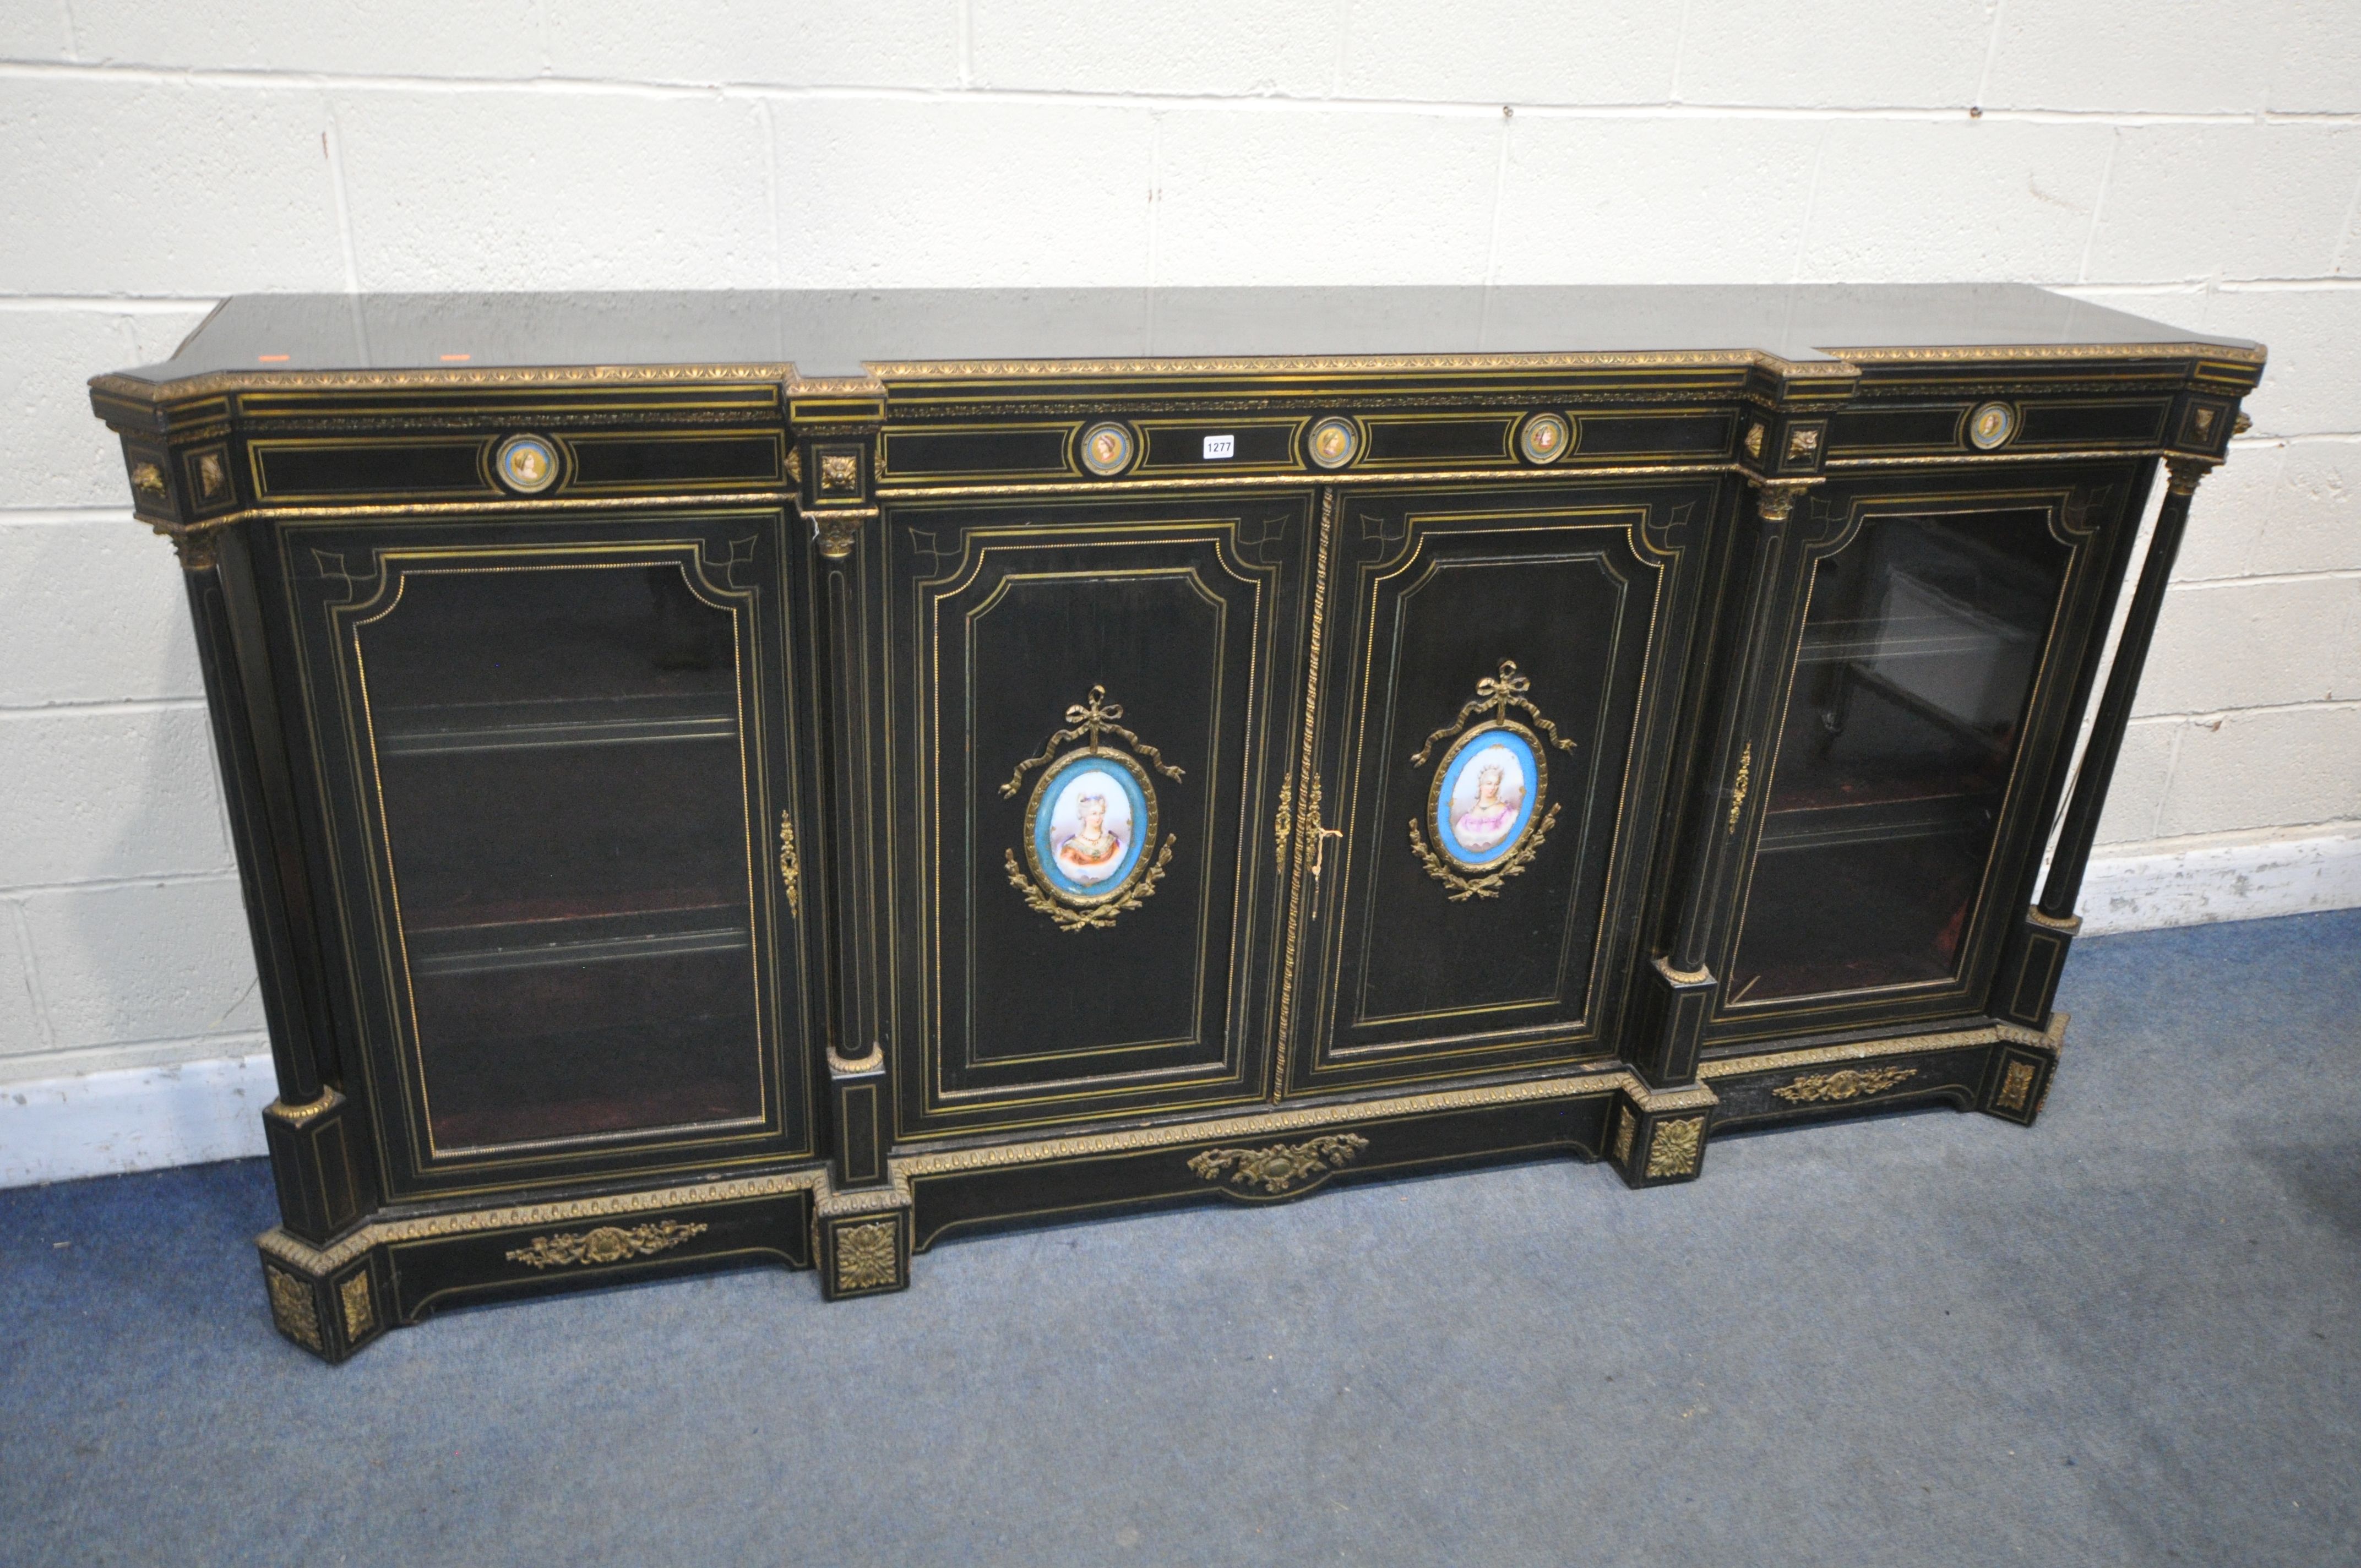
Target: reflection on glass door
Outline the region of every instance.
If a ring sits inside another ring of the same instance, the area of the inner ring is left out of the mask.
[[[1951,980],[1976,909],[2070,554],[2051,534],[2044,510],[1878,518],[1817,567],[1729,985],[1730,1005]]]
[[[754,803],[741,697],[741,599],[704,583],[685,548],[661,563],[408,566],[349,624],[366,715],[427,1129],[435,1152],[758,1119],[765,1113],[757,992]]]

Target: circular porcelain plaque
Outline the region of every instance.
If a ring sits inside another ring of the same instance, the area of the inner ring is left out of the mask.
[[[2007,443],[2015,432],[2017,415],[2010,405],[2000,402],[1991,402],[1979,406],[1971,416],[1968,430],[1970,443],[1979,450],[1993,450]]]
[[[1567,421],[1555,413],[1538,413],[1524,422],[1519,435],[1519,447],[1526,460],[1536,465],[1546,465],[1562,456],[1571,444],[1572,431]]]
[[[1323,469],[1338,469],[1351,463],[1356,455],[1359,443],[1357,428],[1350,420],[1331,416],[1312,426],[1307,444],[1311,461]]]
[[[509,489],[530,495],[546,489],[555,482],[559,469],[555,450],[546,439],[533,435],[518,435],[503,443],[496,452],[493,466],[499,478]]]
[[[1136,448],[1135,439],[1126,425],[1106,422],[1085,430],[1082,439],[1081,455],[1083,465],[1090,472],[1104,477],[1119,474],[1131,465]]]

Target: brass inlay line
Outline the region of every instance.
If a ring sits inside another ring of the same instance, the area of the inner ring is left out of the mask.
[[[795,505],[799,498],[792,488],[739,491],[391,503],[252,507],[184,523],[150,521],[155,532],[179,540],[258,519],[330,520],[526,513],[539,516],[567,509],[603,510],[678,506]],[[917,486],[883,492],[895,501],[1009,497],[1093,496],[1170,489],[1301,489],[1316,479],[1309,474],[1199,474],[1095,481],[1044,480],[1016,483]],[[1634,463],[1539,468],[1449,469],[1395,472],[1348,471],[1316,477],[1320,485],[1409,487],[1463,482],[1540,483],[1553,480],[1747,474],[1739,464],[1725,461],[1679,464]],[[2170,456],[2170,447],[2144,446],[2048,451],[1931,452],[1909,455],[1826,459],[1827,470],[1894,466],[1966,468],[1992,465]],[[842,508],[809,512],[824,553],[849,553],[860,526],[878,516],[875,508]],[[1817,485],[1817,478],[1775,480],[1781,487]]]
[[[1134,493],[1159,489],[1306,488],[1312,486],[1410,486],[1468,481],[1537,482],[1597,477],[1686,476],[1741,472],[1737,466],[1726,461],[1678,464],[1630,463],[1592,466],[1558,465],[1546,468],[1512,467],[1389,471],[1346,470],[1331,473],[1202,474],[1099,480],[1049,480],[984,485],[916,486],[880,492],[891,499],[962,499],[982,496],[1051,496]]]
[[[2017,448],[1987,452],[1944,449],[1923,451],[1914,455],[1825,458],[1822,463],[1824,470],[1938,465],[1960,466],[2132,458],[2169,455],[2173,449],[2151,444],[2135,446],[2043,450]]]
[[[420,516],[511,514],[551,515],[572,510],[639,510],[677,506],[705,508],[753,504],[775,506],[793,503],[796,496],[793,490],[762,489],[729,492],[685,492],[613,497],[568,496],[405,503],[358,503],[348,505],[261,506],[228,512],[182,525],[156,524],[158,532],[190,533],[210,531],[256,520],[321,520],[347,521]]]

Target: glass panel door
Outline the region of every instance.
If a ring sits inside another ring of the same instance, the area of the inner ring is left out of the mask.
[[[785,1113],[770,1039],[780,1006],[771,926],[785,758],[774,737],[785,715],[764,716],[768,596],[756,593],[760,539],[316,553],[324,576],[353,585],[351,599],[328,608],[354,748],[354,803],[366,828],[379,925],[378,947],[417,1164],[502,1157],[582,1142],[678,1142],[780,1132]]]
[[[1769,794],[1727,993],[1731,1008],[1809,996],[1949,982],[1960,972],[1963,939],[1978,908],[2037,679],[2072,553],[2052,534],[2048,508],[1872,518],[1848,545],[1818,562],[1768,785]]]

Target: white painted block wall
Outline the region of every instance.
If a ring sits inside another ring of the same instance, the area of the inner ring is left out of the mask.
[[[240,291],[1051,283],[2030,280],[2272,347],[2252,432],[2203,489],[2128,740],[2084,910],[2114,927],[2361,903],[2361,5],[2355,0],[1230,0],[1195,5],[1068,0],[486,0],[485,4],[0,0],[0,1182],[259,1148],[249,1098],[261,1022],[172,553],[128,520],[121,463],[84,401],[89,373],[164,356],[221,294]],[[157,1107],[147,1133],[71,1131],[42,1104]]]

